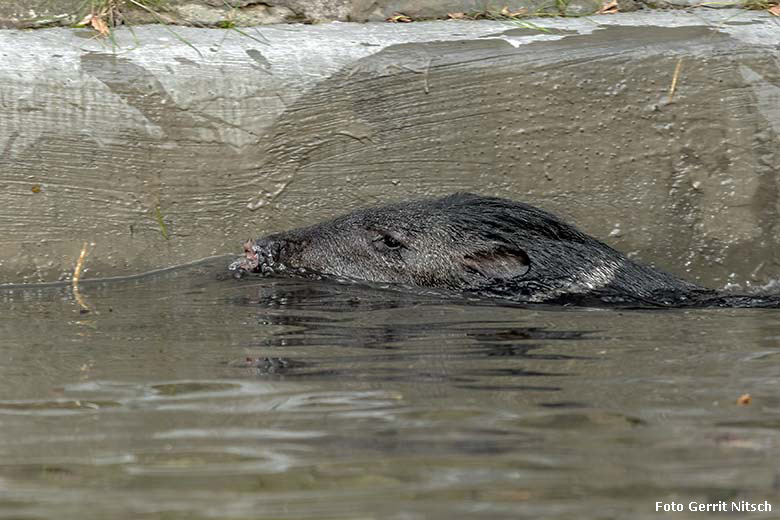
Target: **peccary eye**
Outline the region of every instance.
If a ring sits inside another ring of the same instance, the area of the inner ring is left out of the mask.
[[[380,251],[387,250],[397,250],[403,247],[403,245],[400,241],[388,234],[384,234],[373,240],[373,244],[376,249]]]

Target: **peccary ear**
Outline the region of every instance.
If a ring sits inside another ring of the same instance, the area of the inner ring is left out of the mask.
[[[474,272],[488,279],[510,279],[525,275],[530,268],[530,260],[526,252],[518,248],[504,245],[497,245],[488,249],[470,253],[461,259],[462,266],[468,271]]]

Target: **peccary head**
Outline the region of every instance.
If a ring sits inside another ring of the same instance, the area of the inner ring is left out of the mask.
[[[466,291],[530,302],[555,301],[566,295],[595,293],[642,299],[663,290],[694,289],[693,285],[656,270],[634,263],[608,246],[586,235],[549,213],[529,205],[498,198],[459,193],[447,197],[421,200],[361,210],[309,227],[271,235],[245,244],[246,257],[232,264],[231,269],[239,275],[246,272],[329,277]]]

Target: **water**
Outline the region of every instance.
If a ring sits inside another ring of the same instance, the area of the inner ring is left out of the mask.
[[[80,286],[88,313],[81,313],[69,287],[4,289],[0,298],[0,519],[17,519],[280,519],[659,518],[655,502],[684,504],[674,518],[703,517],[688,510],[688,503],[770,502],[773,513],[752,513],[757,518],[780,517],[780,394],[780,310],[624,311],[514,307],[320,282],[218,278],[228,261],[223,260],[138,279]],[[735,403],[742,394],[752,395],[748,406]]]

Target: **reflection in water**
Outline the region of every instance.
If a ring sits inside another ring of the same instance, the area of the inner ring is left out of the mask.
[[[476,383],[482,376],[511,377],[514,382],[502,384],[503,389],[557,390],[555,386],[531,386],[517,382],[519,377],[565,375],[549,371],[533,371],[521,367],[480,369],[463,373],[467,366],[452,374],[437,374],[397,366],[361,367],[359,374],[350,366],[342,370],[320,368],[315,358],[309,356],[306,362],[284,356],[284,348],[311,347],[337,348],[345,347],[383,351],[351,357],[339,356],[340,362],[387,363],[403,357],[406,361],[431,357],[429,343],[434,342],[444,346],[447,358],[512,357],[514,363],[529,360],[580,359],[584,357],[548,351],[543,353],[535,352],[546,346],[545,342],[557,340],[575,341],[587,336],[583,331],[549,330],[539,327],[507,327],[505,322],[488,320],[470,321],[457,314],[443,312],[438,306],[444,304],[458,308],[465,303],[461,300],[445,300],[441,298],[382,290],[372,291],[361,287],[302,284],[261,286],[253,288],[253,297],[242,297],[234,303],[256,309],[258,322],[264,325],[280,326],[279,332],[259,339],[256,345],[266,350],[273,348],[278,349],[279,357],[248,357],[233,365],[253,367],[261,374],[283,374],[287,377],[369,377],[373,380],[398,381],[447,380],[464,384]],[[328,310],[327,317],[292,311],[318,309]],[[468,302],[489,311],[493,306],[480,302]],[[408,320],[410,308],[421,319]],[[335,356],[330,352],[322,364],[329,364]],[[425,342],[425,349],[413,348],[420,342]],[[353,314],[362,316],[358,325]]]
[[[655,501],[773,500],[780,508],[774,460],[779,454],[780,399],[776,395],[780,349],[780,314],[770,310],[615,311],[508,306],[425,293],[414,294],[350,285],[277,279],[219,280],[222,264],[205,264],[139,279],[99,284],[83,280],[79,286],[92,311],[82,314],[67,287],[0,290],[0,503],[0,517],[21,518],[526,518],[656,518]],[[746,392],[754,396],[751,406],[736,406],[736,398]]]

